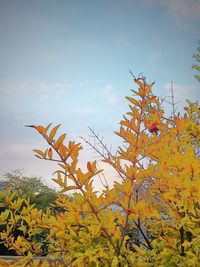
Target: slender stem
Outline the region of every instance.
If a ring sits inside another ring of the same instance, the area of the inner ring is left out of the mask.
[[[148,239],[144,233],[141,227],[141,225],[140,225],[136,222],[134,222],[135,224],[138,228],[141,233],[147,244],[149,249],[152,250],[152,247]]]
[[[173,110],[172,109],[173,119],[175,116],[175,105],[174,98],[173,85],[173,81],[171,81],[171,89],[170,87],[171,91],[172,104],[172,108]]]
[[[184,245],[183,247],[184,239],[184,230],[182,225],[180,229],[180,233],[181,247],[181,256],[185,256]]]
[[[141,125],[143,112],[143,108],[141,106],[140,115],[140,116],[138,120],[138,131],[136,136],[135,149],[135,154],[134,158],[132,162],[133,166],[135,166],[136,165],[137,157],[136,153],[138,149],[138,146],[139,136],[141,133]],[[126,229],[128,224],[129,216],[130,215],[129,212],[126,213],[125,225],[121,241],[119,247],[119,254],[120,252],[120,251],[122,247],[124,241]],[[132,195],[131,193],[128,200],[128,210],[130,209],[130,206]],[[131,179],[131,183],[133,184],[133,179]]]
[[[119,170],[116,166],[114,162],[113,162],[102,153],[96,148],[97,147],[93,145],[88,141],[82,137],[80,138],[83,139],[85,142],[87,144],[99,154],[105,161],[109,160],[109,164],[116,170],[122,179],[124,179],[123,175],[125,175],[127,178],[127,175],[125,171],[121,170]],[[129,176],[128,178],[130,178]],[[113,159],[113,156],[112,157]]]

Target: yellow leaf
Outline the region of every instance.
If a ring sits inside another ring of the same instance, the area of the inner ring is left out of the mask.
[[[61,173],[59,172],[57,172],[57,177],[58,181],[62,181]]]
[[[123,185],[123,189],[124,193],[128,196],[132,194],[133,193],[133,189],[134,185],[130,180],[130,178],[129,180],[128,178],[124,180]]]
[[[120,225],[123,227],[125,226],[125,222],[127,222],[125,220],[125,216],[123,216],[119,213],[117,213],[116,216]]]
[[[96,169],[96,162],[95,160],[92,164],[92,170],[95,171]]]
[[[77,189],[77,187],[75,186],[68,186],[64,188],[58,193],[63,193],[68,191],[71,190]]]
[[[5,212],[1,212],[1,216],[0,216],[2,221],[4,221],[8,218],[10,211],[8,210],[3,211]]]
[[[44,158],[45,157],[45,153],[40,150],[36,149],[34,150],[32,150]]]
[[[61,186],[66,186],[67,182],[67,177],[65,172],[61,171],[57,171],[53,173],[56,174],[57,172],[57,179],[52,178],[52,180]],[[64,181],[61,175],[61,172],[64,176]]]
[[[143,98],[145,95],[144,89],[139,88],[138,93],[139,91],[139,95]]]
[[[120,124],[126,127],[130,127],[131,126],[129,121],[121,121]]]
[[[44,135],[46,132],[45,128],[42,126],[37,126],[35,127],[40,134]]]
[[[56,237],[63,235],[65,232],[66,231],[62,229],[56,232]]]
[[[114,256],[113,261],[112,259],[111,267],[118,267],[118,265],[119,267],[118,262],[119,264],[117,256]]]
[[[62,134],[58,139],[55,144],[55,148],[59,148],[60,145],[64,140],[66,136],[66,134]]]
[[[18,210],[21,206],[23,202],[23,199],[18,198],[20,199],[14,201],[14,202],[11,203],[10,208],[16,210]]]
[[[92,165],[89,161],[87,164],[87,168],[89,172],[90,172],[94,171],[92,169]]]
[[[78,161],[77,159],[76,159],[72,161],[71,166],[71,170],[72,172],[75,171]]]
[[[139,102],[133,98],[129,97],[126,97],[126,99],[130,101],[130,102],[136,106],[140,106]]]
[[[145,92],[145,94],[149,93],[152,87],[152,86],[156,83],[154,82],[152,83],[146,87]]]
[[[134,244],[133,245],[133,246],[138,253],[142,256],[143,255],[145,255],[146,251],[138,246]]]
[[[33,240],[32,245],[33,247],[36,252],[36,253],[40,253],[41,251],[41,249]]]
[[[158,102],[157,98],[155,97],[157,96],[154,96],[148,100],[152,103],[153,103],[157,104]]]
[[[63,144],[61,144],[59,148],[59,150],[60,154],[63,159],[66,159],[67,153],[67,147]]]
[[[139,81],[139,79],[134,79],[135,83],[136,83],[142,88],[144,88],[144,83]]]
[[[49,135],[50,142],[51,141],[52,141],[57,131],[61,124],[60,124],[56,126],[51,130],[51,131]]]
[[[51,122],[45,129],[45,135],[46,133],[51,126],[52,124]]]
[[[63,186],[63,181],[61,180],[52,178],[52,180],[61,186]]]
[[[52,159],[52,148],[49,148],[48,153],[49,160],[50,159]]]

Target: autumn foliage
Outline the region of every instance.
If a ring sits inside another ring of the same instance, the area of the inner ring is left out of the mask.
[[[18,254],[26,256],[19,262],[9,266],[49,266],[48,259],[63,259],[59,266],[112,266],[200,266],[200,161],[199,157],[200,131],[200,110],[197,103],[191,103],[189,100],[183,116],[179,114],[166,118],[159,99],[152,92],[153,83],[147,84],[146,79],[142,77],[134,80],[138,88],[137,90],[132,90],[133,96],[126,98],[129,102],[129,112],[121,119],[119,131],[115,134],[124,140],[124,145],[119,147],[116,156],[109,153],[103,154],[102,160],[111,166],[119,176],[112,187],[106,186],[102,192],[98,192],[93,186],[93,180],[104,171],[97,168],[97,163],[89,160],[85,164],[84,170],[79,167],[79,153],[82,148],[81,144],[71,141],[66,142],[66,134],[56,137],[60,125],[53,127],[50,123],[47,127],[31,125],[29,126],[37,131],[47,143],[47,149],[43,151],[37,149],[33,150],[38,158],[57,162],[58,166],[53,179],[61,188],[60,193],[53,207],[53,212],[49,209],[44,212],[29,204],[28,200],[22,199],[14,200],[14,195],[0,195],[2,210],[0,214],[1,240],[9,247],[16,250]],[[46,254],[46,260],[34,260],[33,256]],[[15,230],[19,231],[18,237],[14,239],[13,234]],[[72,197],[68,197],[67,192],[72,192]],[[2,261],[1,266],[6,266],[6,262]]]

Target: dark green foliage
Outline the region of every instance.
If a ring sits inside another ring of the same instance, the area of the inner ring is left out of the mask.
[[[47,210],[45,209],[51,205],[49,204],[54,202],[56,197],[56,191],[50,188],[42,182],[41,178],[37,177],[30,177],[24,176],[20,170],[16,170],[11,173],[8,173],[4,175],[3,183],[7,182],[7,185],[12,192],[16,194],[17,197],[26,198],[24,199],[30,198],[30,202],[31,204],[35,204],[38,209]]]
[[[6,201],[5,201],[8,191],[11,191],[13,194],[13,200],[16,200],[17,198],[30,199],[30,204],[34,204],[40,211],[40,209],[44,211],[49,207],[51,207],[50,203],[54,203],[57,194],[54,190],[50,188],[42,182],[41,178],[35,177],[30,177],[24,176],[20,170],[16,170],[11,173],[4,174],[4,179],[0,181],[0,189],[2,193],[1,197],[4,201],[2,199],[2,204],[0,208],[0,211],[4,211],[6,208]],[[45,240],[47,235],[47,231],[42,232],[44,233],[37,234],[33,237],[34,241],[38,244],[43,244],[41,248],[44,255],[45,255],[47,248],[47,242],[43,240]],[[0,255],[7,255],[12,256],[17,255],[15,251],[7,248],[3,242],[0,242]],[[15,239],[19,236],[24,236],[23,232],[18,229],[18,227],[14,227],[12,234]],[[6,230],[6,228],[0,226],[0,231]]]

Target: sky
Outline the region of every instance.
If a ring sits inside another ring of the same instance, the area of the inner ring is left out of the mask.
[[[197,42],[200,38],[200,0],[84,0],[6,0],[0,0],[0,120],[1,126],[0,137],[0,176],[15,169],[23,169],[25,174],[43,177],[44,181],[51,185],[52,174],[56,169],[54,164],[34,158],[33,149],[46,147],[43,139],[32,129],[24,127],[24,125],[36,125],[61,124],[60,133],[66,132],[69,139],[80,141],[79,135],[89,139],[90,132],[88,126],[94,128],[96,132],[103,136],[106,143],[114,149],[120,140],[112,132],[118,130],[122,115],[128,112],[128,104],[124,96],[131,95],[130,88],[136,88],[130,73],[129,69],[137,76],[141,73],[147,77],[147,81],[155,81],[154,93],[159,96],[169,95],[170,83],[172,79],[176,100],[180,101],[178,109],[185,105],[185,99],[200,100],[200,84],[193,78],[194,72],[191,67],[195,62],[192,56],[196,51]],[[97,159],[96,155],[87,148],[81,160],[82,167],[89,161]],[[107,169],[110,183],[112,179],[111,174]]]

